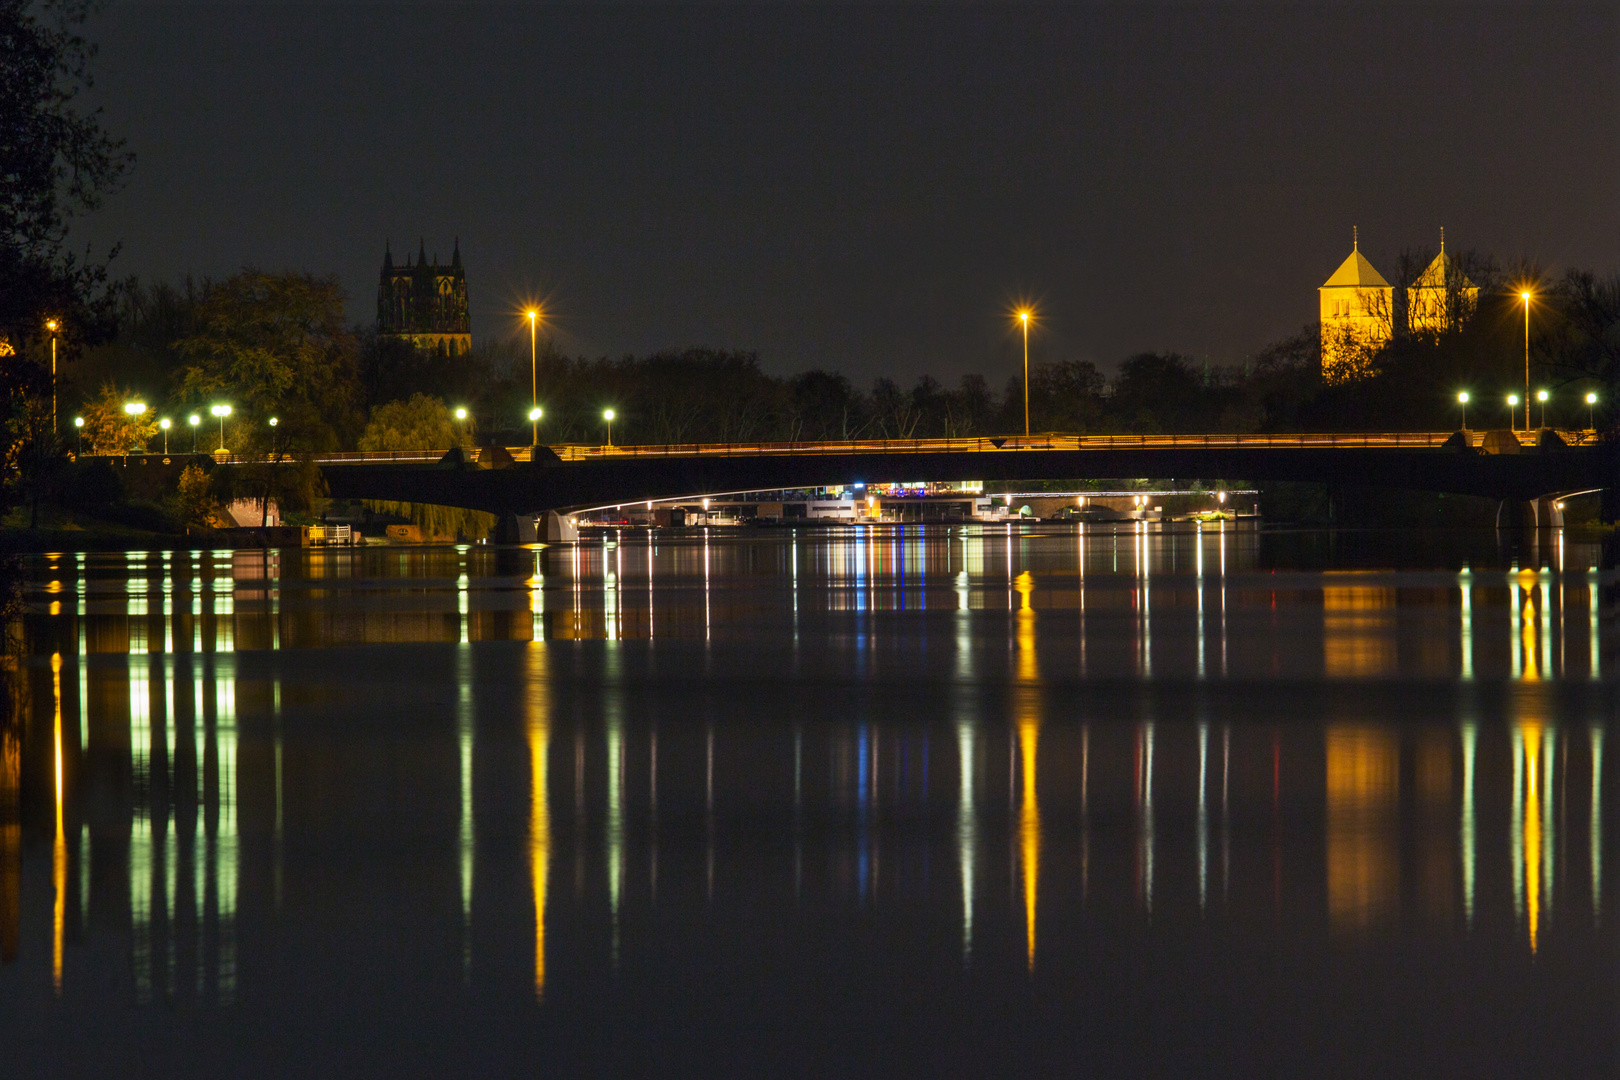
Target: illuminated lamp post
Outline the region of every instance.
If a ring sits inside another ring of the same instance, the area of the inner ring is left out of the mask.
[[[1507,396],[1506,401],[1510,411],[1510,430],[1514,422],[1515,412],[1520,400],[1518,394],[1511,394]],[[1527,405],[1527,425],[1528,423],[1528,403]]]
[[[171,424],[171,420],[165,417],[159,420],[159,426],[163,433],[164,443],[164,456],[167,457],[169,453],[169,445],[168,441]]]
[[[457,407],[453,414],[459,429],[458,434],[458,442],[463,444],[466,440],[465,437],[465,428],[468,412],[465,407]]]
[[[188,417],[188,421],[193,433],[193,455],[197,452],[198,429],[201,422],[200,415],[193,413]]]
[[[218,453],[223,454],[226,450],[223,437],[223,427],[225,420],[232,412],[231,406],[227,404],[218,404],[210,407],[210,413],[219,419],[220,440]]]
[[[1596,392],[1588,392],[1585,396],[1585,402],[1588,406],[1589,410],[1589,430],[1595,430],[1595,421],[1594,408],[1598,398]]]
[[[532,446],[538,447],[538,427],[539,411],[537,396],[537,323],[540,313],[538,309],[532,308],[525,312],[531,328],[531,405],[530,418],[533,424],[532,439]]]
[[[1526,290],[1521,292],[1520,296],[1524,306],[1524,344],[1526,431],[1530,429],[1530,406],[1529,402],[1530,382],[1529,325],[1531,292]]]
[[[54,435],[58,431],[57,408],[57,335],[60,328],[60,321],[52,317],[46,321],[45,326],[51,335],[51,364],[52,386],[52,430]]]
[[[611,448],[613,444],[612,441],[612,425],[617,413],[613,408],[604,409],[603,415],[607,429],[607,436],[606,445]]]
[[[1549,399],[1549,392],[1544,389],[1536,391],[1536,399],[1540,403],[1541,411],[1541,427],[1546,429],[1546,418],[1545,414],[1546,404]]]
[[[76,416],[74,419],[74,424],[76,431],[76,456],[82,456],[82,431],[84,424],[83,416]]]
[[[1029,399],[1029,383],[1028,338],[1029,324],[1032,312],[1026,309],[1020,310],[1017,314],[1021,327],[1023,339],[1023,387],[1025,430],[1026,437],[1031,434]]]
[[[1462,430],[1467,432],[1466,412],[1466,408],[1471,396],[1466,391],[1457,393],[1457,401],[1461,407],[1462,415]]]
[[[124,405],[124,410],[130,418],[131,424],[131,434],[132,440],[137,432],[139,419],[148,410],[144,402],[129,402]]]

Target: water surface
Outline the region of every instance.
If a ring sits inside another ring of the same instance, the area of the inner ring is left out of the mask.
[[[572,546],[64,555],[29,561],[22,713],[0,752],[0,1053],[5,1075],[872,1075],[1612,1076],[1617,1058],[1613,774],[1615,579],[1594,544],[1555,532],[1512,543],[1491,534],[1340,534],[1125,527],[945,527],[662,536],[626,532]]]

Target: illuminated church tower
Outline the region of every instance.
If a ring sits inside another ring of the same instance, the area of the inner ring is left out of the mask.
[[[1479,290],[1445,253],[1444,231],[1442,227],[1439,253],[1407,290],[1407,314],[1409,331],[1414,334],[1434,335],[1457,327],[1471,315],[1476,305]]]
[[[1322,367],[1324,378],[1330,382],[1344,381],[1362,374],[1367,358],[1391,338],[1393,288],[1359,252],[1358,238],[1353,235],[1353,249],[1351,254],[1319,289]]]
[[[471,339],[466,280],[457,241],[450,264],[444,267],[439,266],[436,255],[430,265],[423,241],[414,264],[410,259],[402,266],[394,265],[390,246],[386,246],[378,293],[377,328],[380,337],[409,342],[417,348],[455,356],[471,352]]]

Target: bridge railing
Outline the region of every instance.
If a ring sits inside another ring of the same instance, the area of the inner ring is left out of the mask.
[[[548,447],[564,463],[656,458],[693,457],[823,456],[856,454],[1001,453],[1020,451],[1091,451],[1182,448],[1225,449],[1438,448],[1451,439],[1456,432],[1426,432],[1257,434],[1070,435],[1048,434],[1027,436],[732,443],[690,443],[620,446],[581,444],[553,444]],[[372,451],[329,453],[315,459],[320,464],[416,464],[437,462],[445,451],[427,451]],[[1556,432],[1567,445],[1576,446],[1596,442],[1596,432],[1576,429]],[[531,457],[530,447],[508,447],[513,460],[526,463]],[[1470,431],[1472,445],[1480,446],[1484,431]]]
[[[794,456],[889,453],[996,453],[1037,450],[1067,451],[1196,448],[1219,449],[1357,448],[1361,447],[1434,448],[1445,444],[1455,432],[1433,432],[1261,434],[1070,435],[1052,434],[1027,436],[913,439],[878,439],[769,443],[694,443],[635,446],[555,445],[550,448],[564,461],[591,461],[649,457],[738,456]],[[1592,439],[1594,433],[1583,431],[1559,431],[1566,444],[1577,445]],[[520,460],[528,460],[528,448],[512,448],[511,453]],[[1471,432],[1473,445],[1479,446],[1484,432]]]

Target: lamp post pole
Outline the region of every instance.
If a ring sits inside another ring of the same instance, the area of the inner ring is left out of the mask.
[[[57,334],[61,324],[57,319],[52,318],[45,323],[52,336],[51,341],[52,408],[52,427],[53,435],[58,432],[57,405],[58,390],[57,385]]]
[[[1023,338],[1023,387],[1025,430],[1026,438],[1031,432],[1029,402],[1029,379],[1028,346],[1029,312],[1025,311],[1019,313]]]
[[[1530,430],[1530,366],[1529,337],[1530,291],[1522,291],[1521,296],[1524,307],[1524,350],[1525,372],[1525,386],[1526,430]]]
[[[537,326],[538,310],[531,309],[526,313],[530,323],[531,335],[531,395],[532,447],[538,447],[538,430],[537,369]]]
[[[605,409],[603,414],[606,422],[607,430],[607,436],[606,445],[611,448],[612,446],[612,425],[616,415],[615,409]]]
[[[1470,398],[1468,392],[1462,392],[1458,394],[1458,401],[1461,407],[1462,415],[1462,430],[1467,432],[1466,412],[1466,408]]]
[[[1588,405],[1589,411],[1589,430],[1595,430],[1595,413],[1594,409],[1597,398],[1596,392],[1588,392],[1585,396],[1585,401]]]
[[[1546,419],[1545,414],[1546,404],[1549,398],[1549,392],[1545,390],[1538,390],[1536,396],[1541,408],[1541,427],[1546,429]]]

